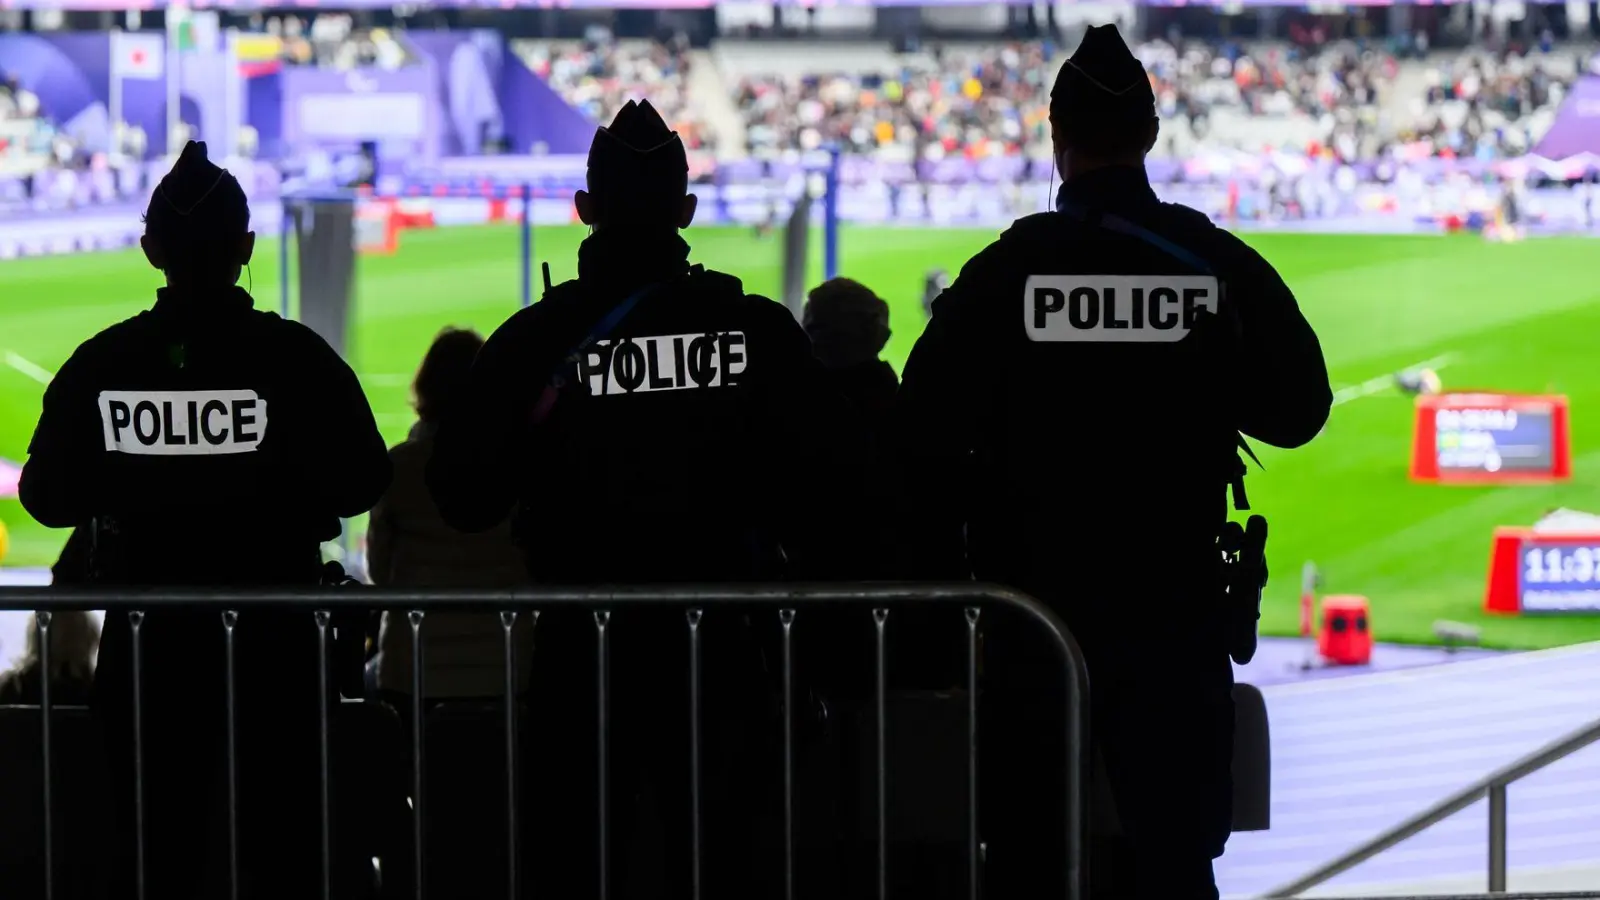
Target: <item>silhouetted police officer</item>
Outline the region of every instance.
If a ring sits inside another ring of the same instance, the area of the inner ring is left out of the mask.
[[[142,246],[150,263],[167,277],[153,308],[105,330],[79,347],[48,387],[19,490],[23,506],[44,525],[88,532],[88,577],[93,584],[123,586],[316,585],[320,575],[320,543],[338,536],[341,518],[364,513],[383,494],[390,472],[386,449],[355,375],[321,338],[301,325],[252,308],[253,299],[236,283],[254,248],[246,198],[236,178],[207,160],[205,144],[190,142],[150,200]],[[225,873],[223,631],[220,608],[150,611],[142,627],[146,896],[219,897]],[[241,859],[245,897],[310,896],[318,888],[316,634],[309,612],[243,611],[237,629]],[[106,618],[95,691],[115,764],[120,853],[117,888],[126,897],[133,892],[132,637],[128,615],[110,612]]]
[[[1216,897],[1211,867],[1230,831],[1231,675],[1216,545],[1231,483],[1242,506],[1238,431],[1279,447],[1301,446],[1320,432],[1332,397],[1318,340],[1275,270],[1250,248],[1193,210],[1157,200],[1141,165],[1158,132],[1149,80],[1112,25],[1090,29],[1052,88],[1050,108],[1054,149],[1064,180],[1055,212],[1025,217],[969,262],[941,299],[905,370],[897,407],[898,452],[912,464],[907,520],[918,575],[999,580],[1038,597],[1062,615],[1088,655],[1096,744],[1122,834],[1091,870],[1098,891],[1166,899]],[[1033,647],[1003,621],[992,621],[985,649],[989,781],[984,795],[992,897],[1017,897],[1060,879],[1059,804],[1038,802],[1059,784],[1059,668],[1046,647]]]
[[[841,532],[826,499],[841,493],[828,472],[842,407],[826,387],[806,335],[784,307],[746,292],[738,279],[688,263],[689,246],[677,233],[692,222],[696,198],[687,193],[687,162],[683,144],[648,103],[629,103],[595,136],[588,159],[587,188],[574,197],[578,215],[594,230],[579,248],[578,279],[550,288],[539,303],[514,315],[490,337],[474,364],[456,414],[441,424],[429,470],[430,489],[445,520],[466,531],[490,528],[517,506],[515,533],[536,582],[573,584],[768,580],[820,569],[823,542]],[[630,890],[621,873],[663,885],[671,897],[689,884],[685,620],[683,615],[634,612],[613,618],[612,859],[636,849],[635,819],[649,818],[668,841],[664,874],[638,861],[611,865],[613,889]],[[704,621],[708,790],[706,891],[721,896],[748,896],[753,792],[739,767],[750,762],[751,730],[740,725],[767,699],[758,657],[739,620],[711,611]],[[594,747],[574,751],[538,762],[538,771],[570,773],[541,787],[552,792],[533,809],[535,867],[578,897],[596,891],[594,808]],[[547,610],[540,620],[540,654],[534,684],[560,682],[571,707],[545,696],[563,741],[580,742],[592,735],[594,667],[594,622],[587,613],[562,621]],[[632,802],[645,794],[656,813],[648,815]]]

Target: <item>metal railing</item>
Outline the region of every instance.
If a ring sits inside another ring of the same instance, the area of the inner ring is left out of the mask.
[[[950,585],[704,586],[439,591],[369,590],[321,591],[150,590],[128,591],[0,588],[0,610],[34,610],[43,672],[49,670],[51,611],[96,609],[128,614],[132,631],[136,896],[145,899],[141,627],[146,610],[214,608],[221,617],[225,642],[228,876],[233,897],[239,892],[235,630],[240,611],[254,608],[303,609],[313,614],[318,633],[320,790],[323,899],[332,898],[329,647],[333,611],[383,609],[406,614],[412,654],[411,747],[416,898],[424,900],[424,677],[422,631],[427,611],[498,612],[504,636],[508,870],[508,897],[518,897],[518,776],[517,651],[512,632],[520,611],[528,610],[536,628],[540,611],[579,608],[593,611],[597,653],[598,847],[603,869],[607,843],[609,628],[613,611],[665,606],[684,610],[689,648],[691,836],[692,897],[699,898],[701,863],[701,615],[711,607],[752,607],[776,609],[782,629],[783,842],[785,898],[795,897],[794,623],[800,610],[811,607],[870,608],[875,635],[873,707],[875,723],[876,889],[880,900],[888,893],[887,632],[893,606],[910,604],[964,607],[966,623],[967,893],[972,900],[979,896],[980,850],[978,816],[978,628],[983,606],[1003,606],[1030,619],[1055,645],[1066,692],[1063,814],[1066,840],[1063,861],[1068,900],[1087,900],[1088,677],[1081,651],[1063,623],[1038,601],[1008,588],[967,583]],[[54,900],[56,873],[52,728],[52,698],[46,677],[41,698],[44,899]],[[598,897],[607,900],[608,886],[602,873]]]
[[[1367,897],[1317,897],[1317,900],[1600,900],[1600,890],[1521,890],[1515,894],[1384,894],[1381,898]]]
[[[1484,798],[1488,797],[1488,893],[1506,897],[1507,873],[1507,789],[1510,784],[1541,770],[1600,739],[1600,719],[1560,738],[1483,778],[1300,878],[1263,894],[1263,900],[1292,897],[1323,883],[1413,836]],[[1572,894],[1528,894],[1529,898],[1600,897],[1600,892]]]

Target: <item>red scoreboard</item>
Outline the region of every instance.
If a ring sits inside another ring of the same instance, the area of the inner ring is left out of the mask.
[[[1410,474],[1413,480],[1442,483],[1497,484],[1549,482],[1570,479],[1571,469],[1567,397],[1556,395],[1526,395],[1495,393],[1450,393],[1418,396],[1415,407],[1414,434]]]
[[[1600,533],[1541,533],[1529,528],[1502,527],[1495,530],[1485,597],[1485,610],[1492,613],[1600,613]]]

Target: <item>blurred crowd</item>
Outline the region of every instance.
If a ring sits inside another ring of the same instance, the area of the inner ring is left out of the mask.
[[[15,77],[0,71],[0,211],[28,208],[69,208],[116,196],[116,179],[108,172],[103,155],[97,157],[86,152],[72,136],[56,127],[43,108],[37,95],[23,87]]]
[[[1309,52],[1293,46],[1271,47],[1252,52],[1233,42],[1212,45],[1196,42],[1174,44],[1159,39],[1139,46],[1136,52],[1150,73],[1162,116],[1202,117],[1214,106],[1234,107],[1253,115],[1304,115],[1319,117],[1340,109],[1364,109],[1377,105],[1381,91],[1393,81],[1399,66],[1393,57],[1344,45]]]
[[[1255,152],[1267,147],[1348,162],[1374,161],[1391,155],[1399,145],[1416,157],[1420,141],[1431,141],[1423,155],[1506,157],[1528,152],[1546,123],[1537,114],[1558,106],[1571,79],[1514,52],[1458,56],[1440,69],[1430,69],[1426,95],[1402,96],[1401,61],[1390,52],[1346,42],[1248,48],[1239,44],[1153,40],[1135,51],[1150,72],[1166,134],[1182,131],[1192,138],[1183,144],[1160,142],[1155,155],[1183,156],[1200,149],[1233,148]],[[1035,41],[972,51],[937,51],[892,74],[819,74],[802,77],[762,76],[742,78],[733,92],[745,126],[748,152],[758,156],[834,143],[851,153],[918,159],[1049,154],[1048,93],[1055,74],[1054,47]],[[1273,121],[1298,126],[1274,131]]]
[[[886,151],[917,159],[938,159],[955,154],[975,158],[1032,152],[1048,148],[1048,93],[1055,74],[1051,65],[1053,45],[1035,42],[1010,44],[976,51],[932,51],[931,62],[920,60],[893,74],[834,74],[789,78],[766,76],[745,78],[736,88],[736,99],[744,119],[748,148],[753,155],[767,155],[793,148],[808,150],[833,142],[852,153],[874,154]]]
[[[40,101],[37,95],[23,87],[17,78],[0,70],[0,173],[20,174],[45,164],[53,158],[63,154],[70,156],[69,150],[58,141],[42,112]]]
[[[249,31],[280,39],[280,58],[287,63],[346,71],[361,67],[397,69],[412,61],[407,49],[397,36],[383,28],[358,28],[352,16],[346,13],[325,12],[314,15],[307,20],[295,15],[263,17],[258,14],[249,21]]]
[[[1061,55],[1050,41],[1007,42],[983,46],[935,47],[897,57],[864,54],[858,72],[840,67],[806,74],[696,73],[688,41],[681,33],[650,41],[620,41],[598,26],[581,41],[513,43],[512,49],[574,107],[595,121],[609,121],[626,100],[647,96],[684,140],[696,173],[707,174],[714,149],[767,158],[833,144],[850,154],[897,162],[1049,156],[1048,97]],[[1530,47],[1479,45],[1474,51],[1430,54],[1424,41],[1387,47],[1311,36],[1274,46],[1185,39],[1174,34],[1135,47],[1154,87],[1163,131],[1153,156],[1186,159],[1213,151],[1258,154],[1270,150],[1345,163],[1404,162],[1430,157],[1510,159],[1531,151],[1559,108],[1575,74],[1588,70],[1589,62],[1547,40]],[[0,70],[0,203],[63,208],[123,195],[105,155],[90,153],[54,123],[38,96]],[[395,69],[414,61],[398,33],[360,26],[348,13],[320,12],[296,15],[255,15],[247,26],[265,60],[345,70],[368,66]],[[113,158],[143,159],[151,141],[139,129],[112,126]],[[707,99],[695,93],[720,83],[731,97]],[[234,152],[255,154],[252,131]]]
[[[646,97],[691,150],[710,146],[710,136],[704,118],[689,94],[690,63],[687,40],[679,34],[657,42],[619,43],[604,29],[594,29],[585,41],[560,44],[537,42],[517,43],[513,47],[534,73],[544,78],[568,103],[597,122],[609,122],[628,100]]]
[[[1413,99],[1409,112],[1414,125],[1404,137],[1430,143],[1436,155],[1499,158],[1528,152],[1539,138],[1535,128],[1560,105],[1571,82],[1570,74],[1557,74],[1552,63],[1558,62],[1551,49],[1538,49],[1526,54],[1512,50],[1497,53],[1473,52],[1451,56],[1428,69],[1425,96]],[[1589,68],[1586,59],[1561,60],[1560,73],[1581,72]]]
[[[27,120],[35,118],[39,111],[39,101],[37,96],[23,87],[15,76],[9,75],[0,70],[0,121]]]

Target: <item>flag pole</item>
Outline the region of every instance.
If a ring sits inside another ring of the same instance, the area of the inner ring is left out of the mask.
[[[123,30],[120,26],[110,33],[110,42],[111,64],[109,68],[108,109],[110,120],[109,152],[112,160],[120,158],[122,146],[121,136],[123,112],[123,92],[121,67],[122,41]]]
[[[165,16],[166,32],[166,50],[163,71],[165,82],[167,106],[167,151],[170,156],[177,156],[183,148],[176,144],[181,121],[181,114],[179,33],[178,18],[185,12],[180,5],[174,4],[168,8]]]
[[[229,158],[240,155],[241,134],[245,118],[243,109],[244,101],[243,87],[239,69],[237,44],[239,35],[238,28],[228,28],[226,34],[225,41],[227,66],[225,78],[227,85],[224,101],[225,105],[224,121],[227,131],[227,154]]]

